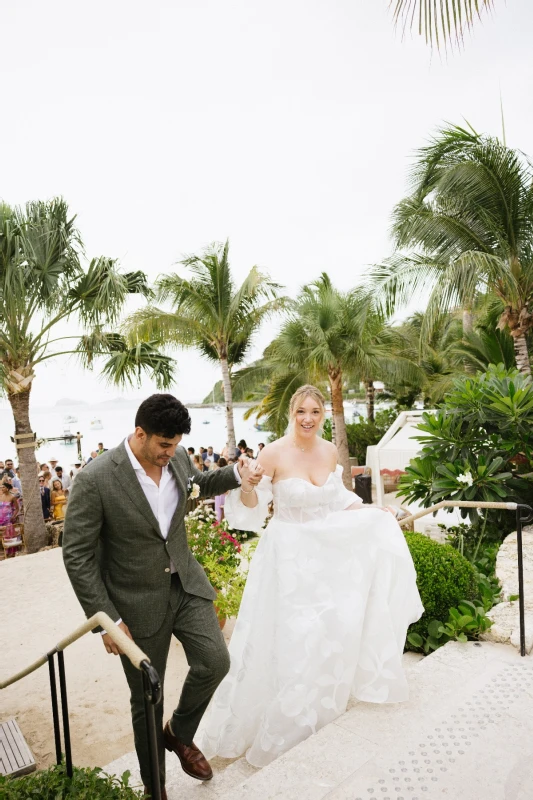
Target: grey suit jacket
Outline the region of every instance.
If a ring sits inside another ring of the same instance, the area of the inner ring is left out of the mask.
[[[63,535],[63,558],[71,583],[87,617],[104,610],[114,621],[121,617],[128,626],[134,638],[148,637],[159,629],[167,611],[171,584],[170,561],[175,565],[183,587],[187,593],[214,600],[216,595],[203,570],[188,548],[184,521],[188,490],[188,480],[192,480],[200,486],[201,496],[212,497],[239,486],[232,466],[203,474],[193,466],[185,449],[179,446],[169,464],[179,487],[179,502],[166,539],[162,537],[160,528],[136,476],[123,443],[97,457],[78,474],[70,490]]]

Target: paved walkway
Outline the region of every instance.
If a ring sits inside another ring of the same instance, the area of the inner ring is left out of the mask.
[[[220,759],[215,760],[215,777],[209,784],[198,784],[183,774],[173,758],[166,758],[169,769],[167,788],[169,800],[191,800],[195,798],[231,800],[415,800],[450,798],[457,800],[531,800],[533,796],[533,657],[521,658],[515,649],[507,645],[484,643],[450,644],[415,664],[408,655],[411,698],[408,703],[386,706],[355,702],[343,716],[262,770],[255,770],[242,759],[229,763]],[[135,757],[129,754],[105,768],[118,773],[130,768],[135,775]]]

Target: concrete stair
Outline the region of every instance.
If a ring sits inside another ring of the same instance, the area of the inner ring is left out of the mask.
[[[354,702],[342,716],[262,770],[253,769],[243,758],[231,762],[216,758],[213,762],[215,777],[207,784],[196,783],[182,772],[175,758],[167,758],[167,789],[169,800],[187,800],[198,797],[226,800],[381,800],[432,800],[436,798],[455,798],[463,800],[531,800],[533,794],[533,657],[521,658],[510,646],[489,642],[460,644],[452,642],[420,662],[409,653],[405,658],[411,693],[410,702],[394,705],[378,705]],[[126,769],[137,775],[135,754],[129,754],[107,766],[104,771],[120,774]]]

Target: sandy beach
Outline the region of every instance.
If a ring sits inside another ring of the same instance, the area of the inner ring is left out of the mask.
[[[0,562],[0,641],[2,645],[0,680],[4,680],[26,666],[53,647],[55,643],[84,621],[85,617],[72,589],[63,565],[61,548]],[[119,659],[106,653],[98,634],[89,633],[65,651],[65,661],[73,757],[74,763],[81,766],[102,766],[134,749],[129,706],[129,693]],[[0,722],[15,716],[39,766],[44,767],[55,761],[48,669],[45,665],[36,672],[0,692]],[[165,683],[165,718],[171,714],[188,668],[182,646],[174,640],[170,650]],[[224,632],[228,639],[233,626],[231,622],[226,625]]]

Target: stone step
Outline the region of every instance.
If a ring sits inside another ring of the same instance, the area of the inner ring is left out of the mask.
[[[191,778],[184,773],[176,756],[166,752],[166,770],[167,778],[166,785],[168,800],[191,800],[202,797],[206,800],[213,800],[222,794],[231,793],[258,771],[249,764],[244,757],[233,761],[215,758],[210,761],[214,774],[213,779],[205,784]],[[126,771],[132,773],[128,784],[135,788],[142,788],[136,753],[134,751],[124,755],[102,768],[107,774],[121,776]]]
[[[221,800],[360,800],[432,800],[436,798],[458,798],[468,800],[530,800],[533,775],[533,661],[532,657],[521,658],[511,647],[487,642],[462,644],[451,642],[415,666],[408,674],[412,697],[408,703],[387,706],[355,702],[344,715],[263,769],[221,795]]]

